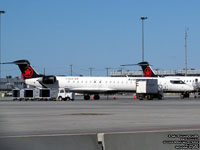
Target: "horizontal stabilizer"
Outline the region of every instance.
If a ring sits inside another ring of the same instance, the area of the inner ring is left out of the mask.
[[[137,66],[135,65],[144,66],[149,66],[149,63],[147,62],[141,62],[137,64],[129,64],[119,65],[122,66]]]
[[[23,64],[30,65],[30,62],[27,60],[18,60],[13,62],[9,62],[1,63],[2,64],[14,64],[18,65]]]

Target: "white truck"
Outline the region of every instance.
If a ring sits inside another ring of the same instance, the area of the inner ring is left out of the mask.
[[[57,99],[60,100],[69,100],[74,101],[75,97],[75,96],[74,92],[70,92],[66,89],[64,88],[59,88]]]
[[[158,84],[158,83],[157,79],[143,79],[141,80],[136,80],[136,97],[141,100],[142,100],[146,97],[148,100],[152,100],[154,98],[162,99],[163,95],[162,89]]]

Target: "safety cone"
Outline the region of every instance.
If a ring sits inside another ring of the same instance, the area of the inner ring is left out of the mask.
[[[135,95],[133,95],[133,100],[135,100]]]

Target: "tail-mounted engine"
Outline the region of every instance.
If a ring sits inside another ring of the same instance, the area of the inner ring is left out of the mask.
[[[42,78],[40,82],[42,82],[44,84],[54,84],[56,81],[56,77],[54,76],[46,76],[42,77]]]

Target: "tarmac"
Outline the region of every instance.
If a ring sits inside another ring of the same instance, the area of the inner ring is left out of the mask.
[[[170,130],[195,129],[200,129],[200,99],[188,98],[190,99],[181,99],[178,97],[168,97],[163,100],[144,100],[142,101],[132,98],[132,96],[121,96],[114,100],[110,96],[108,101],[105,96],[102,100],[96,100],[85,101],[80,98],[74,101],[13,101],[10,99],[6,99],[0,100],[0,137],[15,136],[43,135],[72,134],[84,134],[107,133],[132,132],[139,131],[157,131]]]

